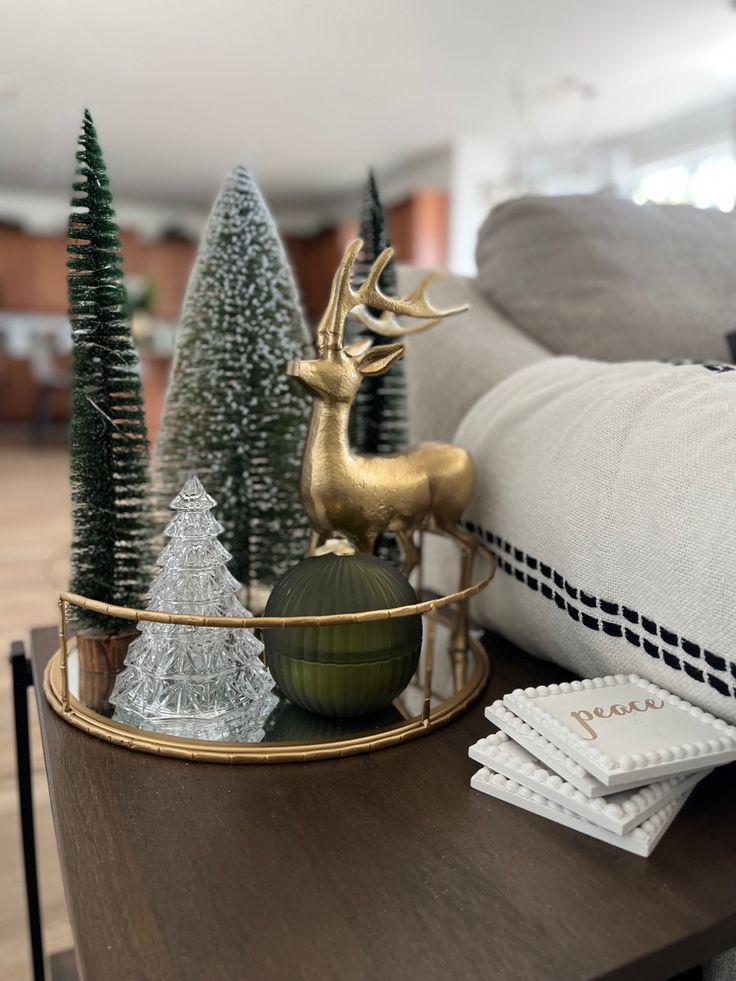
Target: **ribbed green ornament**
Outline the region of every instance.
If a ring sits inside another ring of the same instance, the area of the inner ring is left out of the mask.
[[[316,714],[339,718],[345,718],[375,712],[389,705],[406,686],[416,670],[422,642],[422,621],[420,615],[364,623],[317,627],[274,629],[264,631],[267,663],[279,687],[292,702]],[[374,556],[360,553],[353,555],[326,554],[305,559],[282,578],[272,591],[265,612],[267,617],[285,617],[340,614],[394,608],[417,603],[417,597],[409,581],[390,564]]]

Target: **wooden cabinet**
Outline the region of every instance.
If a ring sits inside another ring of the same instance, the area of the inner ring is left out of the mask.
[[[153,282],[154,293],[152,314],[156,317],[171,320],[179,320],[184,295],[196,253],[196,247],[189,242],[173,239],[154,242],[146,242],[132,232],[121,232],[121,241],[126,275],[143,275],[150,276]]]
[[[449,197],[445,190],[426,188],[417,191],[405,200],[387,209],[389,232],[398,261],[433,268],[444,269],[447,259]],[[315,323],[322,314],[328,298],[333,275],[346,246],[358,233],[358,221],[346,221],[308,237],[285,236],[284,241],[300,290],[307,319]]]
[[[39,401],[39,387],[32,375],[30,365],[27,359],[14,358],[0,352],[0,423],[27,424],[33,420],[38,410]],[[56,389],[49,393],[45,414],[49,421],[54,422],[65,421],[69,416],[69,394],[67,390]],[[59,357],[59,367],[69,368],[69,358]]]
[[[32,310],[46,312],[61,312],[67,310],[67,300],[66,237],[57,235],[50,236],[31,236],[29,249],[31,268]]]
[[[33,295],[31,247],[32,238],[19,230],[8,228],[0,228],[0,308],[16,310],[33,309],[29,304]]]
[[[415,265],[441,269],[445,268],[447,260],[448,226],[449,205],[447,192],[438,189],[427,188],[418,191],[410,198],[389,209],[388,218],[391,237],[398,260]]]
[[[32,235],[14,228],[0,227],[0,309],[30,313],[65,314],[67,310],[66,235]],[[194,244],[179,240],[143,241],[136,233],[121,231],[121,243],[126,274],[151,275],[154,283],[153,315],[163,319],[178,320],[185,290],[196,252]],[[40,389],[32,376],[28,359],[15,352],[0,350],[0,423],[29,423],[37,410]],[[169,359],[143,357],[143,380],[147,414],[152,437],[157,432],[167,380]],[[69,413],[69,392],[55,390],[49,397],[48,416],[52,421],[65,420]]]
[[[0,227],[0,308],[7,310],[62,313],[67,309],[66,235],[32,235],[16,229]],[[177,240],[144,241],[136,233],[121,231],[121,241],[125,273],[150,275],[154,282],[154,316],[177,320],[197,247],[188,242]]]

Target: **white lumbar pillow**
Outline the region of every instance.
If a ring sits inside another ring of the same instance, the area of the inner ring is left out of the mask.
[[[492,585],[473,601],[473,616],[531,653],[559,662],[582,676],[636,672],[733,723],[736,713],[736,369],[646,362],[607,364],[571,358],[552,358],[515,373],[480,399],[461,423],[455,440],[472,452],[477,468],[477,488],[466,516],[470,528],[496,553],[500,566]],[[445,590],[457,586],[445,553],[441,555],[428,535],[426,583]]]

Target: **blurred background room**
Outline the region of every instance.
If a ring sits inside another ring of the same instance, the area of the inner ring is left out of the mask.
[[[362,191],[370,167],[374,170],[398,261],[474,276],[477,231],[493,206],[524,195],[600,194],[732,212],[736,196],[736,8],[727,0],[472,0],[346,4],[327,0],[211,0],[129,0],[119,5],[80,0],[6,0],[0,13],[0,511],[0,638],[3,651],[34,624],[54,621],[55,589],[67,582],[70,529],[67,450],[71,335],[67,313],[66,234],[77,137],[84,107],[93,111],[116,202],[132,326],[141,361],[146,415],[151,441],[156,439],[184,292],[207,214],[225,175],[239,161],[250,169],[267,199],[291,261],[309,324],[319,320],[340,255],[358,228]],[[10,675],[0,671],[0,842],[4,887],[0,905],[0,976],[23,980],[28,969],[9,703]],[[37,823],[47,949],[71,946],[38,745],[35,749]]]

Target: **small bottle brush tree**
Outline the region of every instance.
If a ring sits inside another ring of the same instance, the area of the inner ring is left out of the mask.
[[[91,116],[86,110],[76,156],[78,163],[69,226],[68,293],[73,346],[73,371],[70,455],[73,532],[71,552],[71,591],[90,598],[131,607],[141,606],[152,566],[151,538],[154,526],[149,508],[148,443],[142,402],[138,359],[124,312],[126,300],[119,240],[106,169]],[[131,634],[130,622],[75,607],[73,624],[77,628],[81,667],[98,671],[117,670]]]
[[[399,452],[406,448],[408,441],[406,387],[403,363],[397,360],[385,374],[364,378],[353,403],[349,424],[350,443],[358,452],[379,454]],[[374,173],[371,169],[364,189],[359,236],[363,241],[363,248],[355,266],[355,280],[358,285],[365,280],[373,264],[382,251],[391,245],[384,211],[380,199]],[[394,535],[382,534],[376,542],[375,554],[397,566],[401,566],[401,553]],[[391,259],[379,278],[379,287],[387,296],[399,296],[395,263]],[[369,328],[361,325],[354,338],[366,338],[378,344],[385,343],[385,339]],[[381,311],[370,308],[368,312],[380,317]]]
[[[278,699],[270,693],[275,682],[259,658],[264,646],[248,629],[209,628],[141,621],[138,625],[140,636],[132,642],[110,699],[115,707],[114,719],[132,726],[192,738],[258,741],[263,738],[263,723]],[[239,583],[225,568],[231,556],[217,539],[223,528],[210,513],[216,502],[208,495],[197,477],[191,477],[170,505],[175,514],[164,532],[171,539],[158,560],[160,572],[151,585],[148,609],[205,616],[250,617],[235,595]]]
[[[291,271],[271,216],[249,172],[240,165],[228,176],[212,209],[185,298],[171,378],[154,460],[156,503],[162,509],[190,472],[199,472],[219,503],[219,512],[225,527],[224,544],[233,557],[232,572],[248,588],[252,582],[272,583],[306,552],[309,528],[298,499],[298,476],[308,416],[305,397],[285,373],[287,362],[302,356],[307,336]]]
[[[360,452],[377,454],[398,452],[406,448],[408,440],[406,390],[403,363],[397,360],[385,374],[364,379],[354,401],[350,421],[350,433],[351,445]],[[381,252],[391,245],[387,231],[385,214],[380,200],[374,174],[371,169],[364,191],[359,236],[365,244],[355,265],[355,281],[357,285],[365,280],[373,264]],[[379,287],[388,296],[398,296],[396,269],[393,259],[384,269],[379,279]],[[385,339],[367,327],[361,326],[356,336],[369,339],[378,344],[385,343]],[[380,316],[381,311],[368,309],[373,316]]]

